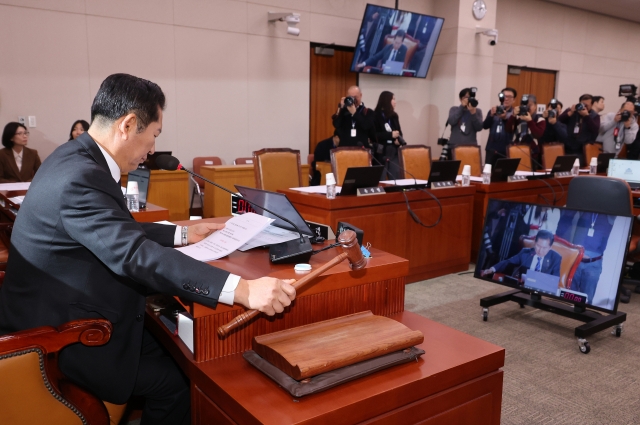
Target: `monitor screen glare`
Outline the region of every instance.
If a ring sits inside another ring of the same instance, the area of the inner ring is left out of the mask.
[[[610,215],[534,204],[513,202],[491,199],[489,203],[483,229],[480,249],[474,277],[520,289],[524,292],[538,294],[607,312],[615,312],[617,308],[617,294],[631,230],[631,217]]]

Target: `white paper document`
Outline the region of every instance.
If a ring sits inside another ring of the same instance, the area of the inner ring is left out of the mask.
[[[289,189],[307,193],[311,193],[326,194],[326,185],[318,185],[320,186],[299,187],[291,188]],[[341,189],[341,187],[340,186],[336,186],[336,193],[340,193]]]
[[[420,184],[426,184],[428,180],[414,179],[398,179],[394,180],[388,180],[380,181],[380,183],[402,186]]]
[[[226,256],[239,248],[263,230],[274,220],[254,213],[246,213],[232,218],[226,222],[224,228],[215,232],[203,240],[195,244],[184,247],[175,248],[183,253],[199,261],[209,261],[218,259]]]
[[[472,176],[470,176],[470,181],[477,182],[483,182],[482,177]],[[459,182],[462,181],[462,175],[457,175],[456,180],[457,181]]]
[[[0,190],[11,191],[24,190],[28,190],[30,186],[31,182],[19,182],[15,183],[0,183]]]
[[[21,204],[24,200],[25,196],[18,196],[10,198],[9,199],[10,201],[17,205],[21,205]]]
[[[518,176],[523,175],[525,176],[530,175],[544,175],[548,173],[544,172],[540,172],[524,171],[516,171],[515,174],[516,175]]]
[[[299,233],[280,228],[270,225],[263,230],[242,246],[238,250],[243,252],[256,247],[265,246],[285,242],[299,238]]]

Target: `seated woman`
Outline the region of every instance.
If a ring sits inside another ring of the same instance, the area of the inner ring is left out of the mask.
[[[83,120],[76,120],[72,125],[69,137],[69,141],[73,140],[85,132],[88,131],[89,127],[89,123],[87,121]]]
[[[2,144],[5,148],[0,150],[0,183],[21,182],[31,182],[41,164],[37,151],[26,147],[29,133],[25,126],[17,122],[10,122],[5,127],[2,136]]]

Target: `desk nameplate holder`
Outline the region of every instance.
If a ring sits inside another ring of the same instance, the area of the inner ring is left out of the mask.
[[[571,171],[566,171],[564,172],[555,172],[553,173],[554,177],[571,177],[572,175]]]
[[[386,193],[383,187],[370,187],[366,188],[358,188],[357,191],[357,196],[366,196],[384,194]]]
[[[526,175],[511,175],[513,176],[508,176],[508,182],[515,182],[524,181],[528,180]]]
[[[453,181],[441,181],[439,182],[435,182],[431,183],[431,189],[450,188],[456,187],[455,186],[455,182]]]

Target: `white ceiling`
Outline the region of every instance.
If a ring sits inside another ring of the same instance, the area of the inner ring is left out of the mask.
[[[571,7],[585,10],[597,13],[640,23],[640,1],[636,0],[551,0],[546,0],[552,2]]]

